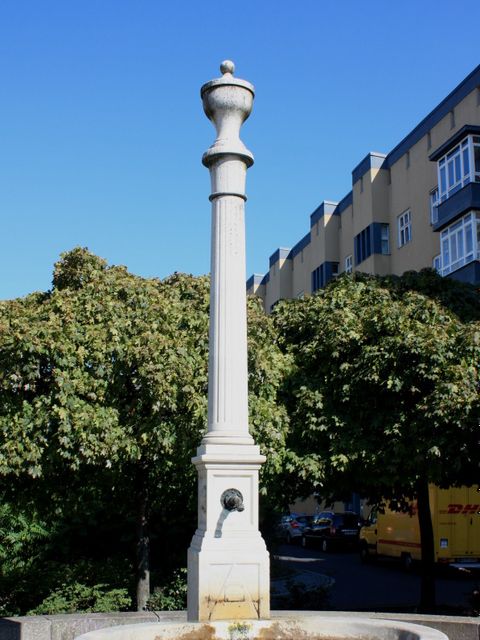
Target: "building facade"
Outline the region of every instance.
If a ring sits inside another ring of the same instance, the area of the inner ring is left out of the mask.
[[[279,248],[270,256],[268,273],[254,274],[247,280],[247,292],[261,297],[268,313],[280,299],[302,297],[323,287],[338,274],[357,271],[381,275],[391,274],[402,275],[405,271],[434,267],[441,275],[480,285],[480,64],[388,154],[371,152],[352,170],[352,190],[339,202],[324,201],[310,216],[310,231],[291,248]]]

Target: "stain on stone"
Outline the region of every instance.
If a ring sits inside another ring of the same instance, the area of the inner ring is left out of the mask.
[[[320,632],[317,634],[303,629],[298,624],[294,623],[288,625],[276,623],[272,623],[267,627],[262,628],[252,633],[251,625],[244,622],[235,622],[228,627],[229,638],[217,636],[215,627],[207,623],[190,631],[183,633],[180,632],[175,638],[175,640],[342,640],[341,638],[325,636]],[[165,640],[164,636],[158,634],[153,640]],[[365,635],[364,640],[369,640]]]
[[[259,630],[257,638],[254,640],[340,640],[342,639],[326,636],[319,631],[317,634],[304,630],[297,623],[291,622],[293,623],[286,628],[285,624],[273,623],[266,627]]]
[[[259,619],[259,600],[255,599],[241,600],[222,598],[213,599],[208,596],[207,603],[207,607],[209,612],[208,621],[221,620],[240,620],[245,619],[250,620]]]
[[[203,624],[203,625],[192,630],[184,633],[180,633],[174,640],[216,640],[215,629],[214,627],[208,624]],[[162,636],[156,636],[154,640],[164,640]]]

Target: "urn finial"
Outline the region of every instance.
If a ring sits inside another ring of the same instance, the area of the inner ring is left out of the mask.
[[[226,73],[233,75],[235,70],[235,64],[230,60],[225,60],[221,63],[220,67],[220,70],[223,75],[228,74]]]
[[[202,160],[204,165],[209,166],[220,156],[231,155],[236,155],[242,158],[249,167],[253,164],[253,156],[240,139],[240,129],[243,123],[248,117],[252,109],[254,96],[254,88],[252,84],[239,78],[234,77],[235,65],[231,60],[225,60],[219,65],[222,76],[204,84],[201,89],[201,95],[205,112],[216,128],[217,134],[215,142],[205,153]]]

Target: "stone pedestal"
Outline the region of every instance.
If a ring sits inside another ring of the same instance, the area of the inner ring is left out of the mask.
[[[221,64],[222,77],[203,85],[201,92],[205,112],[215,125],[218,134],[215,142],[203,156],[203,164],[209,168],[211,177],[212,229],[208,431],[193,461],[198,471],[198,526],[188,553],[188,619],[192,621],[269,618],[269,559],[265,544],[258,531],[258,472],[264,460],[248,431],[248,394],[244,210],[246,169],[253,164],[253,157],[239,138],[240,127],[250,113],[253,104],[254,90],[250,83],[233,77],[234,65],[228,61]]]
[[[259,454],[258,447],[253,445],[242,447],[241,461],[237,451],[229,452],[200,453],[194,460],[199,473],[198,496],[199,505],[198,528],[193,538],[188,554],[188,620],[256,619],[269,617],[269,559],[265,544],[258,530],[258,471],[265,458]],[[228,511],[222,504],[222,494],[230,489],[236,489],[242,494],[244,511]],[[205,449],[219,448],[223,445],[209,445]]]

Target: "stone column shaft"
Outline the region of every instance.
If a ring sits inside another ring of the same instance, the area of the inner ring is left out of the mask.
[[[246,168],[244,161],[226,155],[210,166],[212,189],[212,212],[211,301],[209,367],[209,399],[208,432],[204,442],[254,443],[248,432],[248,389],[245,275],[244,191]]]

